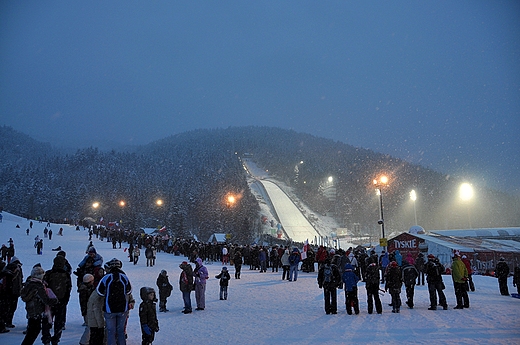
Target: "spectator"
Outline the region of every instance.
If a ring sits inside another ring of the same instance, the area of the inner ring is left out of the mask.
[[[106,263],[107,273],[99,283],[96,290],[98,294],[104,297],[104,315],[107,332],[107,345],[126,345],[125,330],[129,308],[129,299],[132,289],[131,284],[127,276],[122,270],[122,262],[115,258]]]

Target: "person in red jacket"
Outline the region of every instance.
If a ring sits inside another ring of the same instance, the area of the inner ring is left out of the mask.
[[[316,260],[318,263],[318,269],[320,269],[323,264],[324,264],[326,259],[328,258],[328,254],[326,248],[322,245],[321,245],[318,250],[316,256]]]
[[[462,261],[465,265],[467,269],[468,273],[468,279],[469,287],[470,291],[474,292],[475,291],[475,287],[473,282],[472,279],[472,272],[470,260],[468,259],[466,255],[463,255],[462,257]]]

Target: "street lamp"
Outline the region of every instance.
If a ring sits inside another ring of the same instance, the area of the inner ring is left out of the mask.
[[[468,202],[473,198],[474,194],[473,187],[468,183],[462,183],[459,188],[459,195],[462,201],[466,202],[468,220],[469,228],[472,229],[471,219],[470,215],[470,211]]]
[[[236,201],[236,197],[234,195],[230,194],[226,197],[226,204],[227,208],[231,208],[235,205]]]
[[[120,226],[122,223],[122,219],[124,215],[124,209],[126,205],[126,202],[124,200],[120,200],[119,203],[119,205],[121,209],[121,215],[120,219],[121,218],[119,222]]]
[[[383,199],[382,187],[386,186],[388,184],[388,180],[387,176],[383,175],[379,179],[375,179],[374,178],[373,183],[377,190],[379,195],[380,203],[380,219],[377,223],[381,225],[382,235],[382,240],[380,244],[384,244],[381,246],[386,248],[385,228],[384,225]]]
[[[410,198],[413,202],[414,210],[415,221],[415,225],[418,225],[417,219],[416,206],[416,202],[417,196],[415,190],[412,190],[410,193]]]

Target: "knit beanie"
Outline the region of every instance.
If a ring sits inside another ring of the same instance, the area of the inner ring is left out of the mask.
[[[41,279],[39,280],[43,279],[45,272],[41,266],[35,266],[31,271],[31,276],[32,278]]]

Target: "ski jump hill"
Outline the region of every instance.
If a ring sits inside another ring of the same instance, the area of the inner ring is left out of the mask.
[[[286,236],[293,241],[302,243],[308,240],[310,242],[321,236],[300,210],[282,189],[273,180],[268,180],[265,171],[258,168],[255,164],[250,161],[244,159],[243,163],[250,176],[255,179],[255,183],[261,186],[265,193],[263,196],[266,202],[270,203],[279,221]]]

